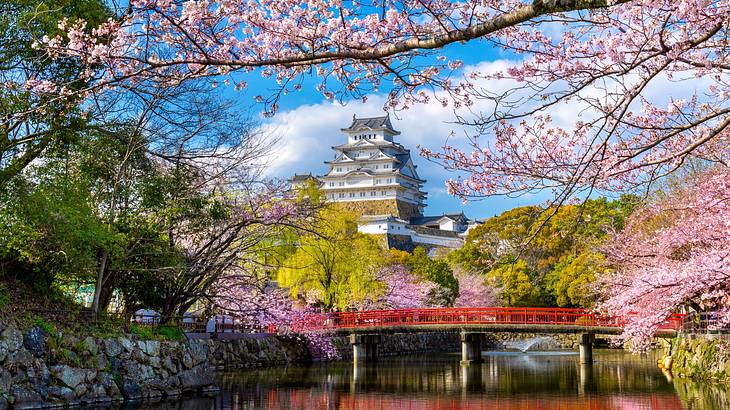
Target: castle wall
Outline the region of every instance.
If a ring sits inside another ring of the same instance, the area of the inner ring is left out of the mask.
[[[405,202],[395,199],[384,199],[382,200],[369,200],[357,201],[335,202],[336,206],[354,213],[358,216],[367,215],[391,215],[407,221],[413,217],[422,216],[417,205]]]

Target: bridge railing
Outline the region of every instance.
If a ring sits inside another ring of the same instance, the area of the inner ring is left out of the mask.
[[[327,330],[369,328],[378,328],[437,325],[550,325],[582,327],[600,327],[621,328],[627,323],[623,317],[600,315],[585,309],[561,308],[481,307],[483,308],[438,308],[383,310],[354,312],[341,312],[311,315],[294,324],[296,330]],[[683,315],[677,314],[671,316],[660,328],[664,330],[681,330],[683,323]]]

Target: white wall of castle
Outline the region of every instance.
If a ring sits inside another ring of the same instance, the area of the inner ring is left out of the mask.
[[[416,232],[408,228],[406,223],[395,221],[376,220],[372,221],[359,222],[358,231],[365,234],[378,234],[382,235],[389,234],[393,234],[410,236],[415,245],[422,244],[457,249],[462,247],[464,242],[462,238],[448,237],[433,235],[429,235]]]

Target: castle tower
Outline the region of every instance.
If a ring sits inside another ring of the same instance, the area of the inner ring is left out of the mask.
[[[354,116],[350,126],[341,130],[348,139],[345,144],[332,147],[335,152],[334,160],[325,162],[329,167],[328,173],[319,178],[327,200],[340,203],[360,214],[369,215],[391,215],[406,221],[423,215],[424,201],[427,194],[421,190],[425,181],[419,178],[410,155],[410,151],[393,140],[400,133],[393,128],[388,114],[382,117],[358,118]]]

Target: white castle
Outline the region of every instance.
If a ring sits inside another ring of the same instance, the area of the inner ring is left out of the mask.
[[[426,194],[422,189],[425,180],[420,178],[410,155],[410,151],[393,140],[400,133],[393,128],[388,114],[380,117],[358,118],[354,116],[350,127],[340,129],[347,138],[347,143],[332,147],[335,152],[334,160],[324,162],[330,167],[325,175],[316,177],[309,174],[295,175],[291,181],[294,188],[313,178],[318,181],[327,201],[341,203],[344,207],[354,210],[362,216],[359,222],[359,232],[385,236],[387,246],[407,250],[417,246],[457,248],[463,246],[463,234],[477,221],[469,221],[463,213],[423,216]]]

